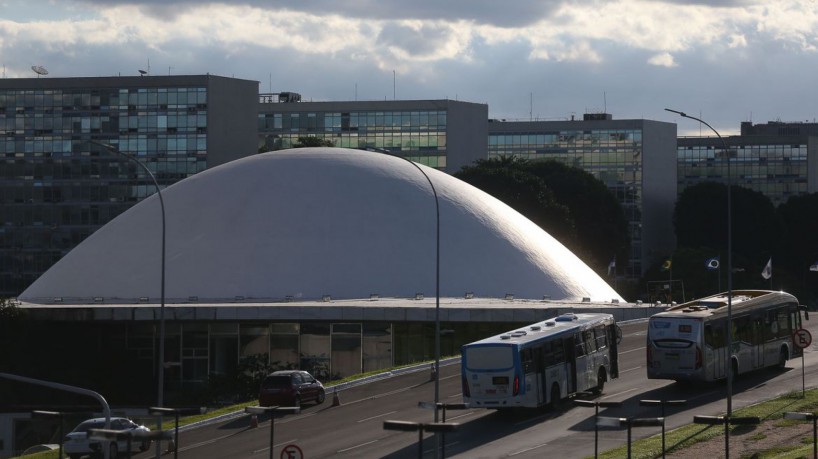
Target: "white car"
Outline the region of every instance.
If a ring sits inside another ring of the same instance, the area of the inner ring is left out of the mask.
[[[84,456],[102,457],[102,441],[88,439],[88,429],[105,429],[106,419],[102,417],[85,420],[65,436],[63,449],[65,453],[72,459],[78,459]],[[110,430],[138,432],[150,432],[150,429],[129,419],[120,417],[110,417]],[[128,452],[128,439],[124,438],[119,440],[110,442],[109,450],[111,459],[116,458],[120,452]],[[134,438],[131,442],[131,451],[145,451],[149,449],[151,444],[151,440],[143,440]]]

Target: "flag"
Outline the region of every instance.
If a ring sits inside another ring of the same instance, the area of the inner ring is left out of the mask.
[[[772,271],[771,258],[770,258],[767,263],[762,272],[761,275],[764,279],[770,279],[772,276]]]
[[[818,271],[818,261],[815,262],[815,263],[810,266],[809,270],[812,271]]]
[[[612,276],[611,275],[613,271],[615,274],[616,265],[616,260],[615,258],[609,263],[608,268],[608,276]]]
[[[706,260],[706,268],[709,270],[714,270],[719,269],[720,265],[719,256]]]
[[[661,271],[668,271],[671,269],[672,265],[672,261],[671,259],[667,259],[663,264],[661,268]]]

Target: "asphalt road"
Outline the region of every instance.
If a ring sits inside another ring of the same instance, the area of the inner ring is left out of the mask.
[[[339,391],[340,406],[332,406],[331,392],[322,406],[307,405],[300,414],[277,417],[274,426],[273,458],[418,458],[418,433],[383,430],[383,420],[434,422],[433,411],[417,407],[419,401],[434,401],[434,387],[429,371],[425,370]],[[578,458],[594,454],[594,409],[567,404],[559,410],[507,412],[478,409],[447,411],[446,421],[461,424],[457,432],[445,436],[445,456],[465,458],[536,458],[547,457]],[[620,348],[620,377],[606,385],[604,394],[595,400],[623,402],[621,407],[600,410],[600,416],[627,417],[655,417],[660,415],[659,408],[640,406],[639,399],[687,400],[687,406],[667,409],[667,429],[690,423],[695,415],[716,415],[726,411],[726,388],[724,383],[689,385],[659,380],[647,380],[645,372],[645,323],[623,325],[624,338]],[[259,417],[259,427],[251,429],[249,416],[242,416],[228,421],[181,432],[178,456],[185,459],[270,458],[270,417]],[[801,358],[789,361],[786,371],[770,370],[739,376],[734,384],[732,401],[735,409],[802,388]],[[441,368],[440,401],[446,403],[461,403],[460,366],[456,364]],[[599,428],[599,451],[626,444],[625,428]],[[814,343],[805,354],[807,384],[818,380],[818,349]],[[659,433],[660,427],[633,428],[634,439]],[[434,457],[433,436],[424,434],[423,457]],[[818,337],[818,319],[806,324],[814,336]],[[290,454],[292,447],[282,452],[288,445],[296,445],[304,454]],[[132,456],[136,458],[151,457],[152,452]]]

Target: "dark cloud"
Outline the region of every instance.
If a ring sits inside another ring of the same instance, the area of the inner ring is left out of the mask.
[[[273,11],[298,11],[320,16],[331,14],[362,19],[387,20],[402,20],[407,19],[455,21],[464,20],[504,27],[518,27],[527,25],[550,16],[564,2],[559,0],[516,0],[512,1],[492,0],[360,0],[349,1],[327,0],[272,1],[254,0],[236,0],[228,3],[232,5],[246,5]],[[145,13],[159,18],[175,16],[182,8],[210,3],[224,4],[224,2],[212,2],[192,0],[82,0],[83,4],[119,6],[126,4],[140,6]]]
[[[448,27],[424,26],[418,29],[402,26],[384,28],[378,35],[378,42],[380,45],[396,47],[401,49],[410,55],[416,56],[420,56],[432,54],[441,44],[445,44],[450,35],[451,31]]]

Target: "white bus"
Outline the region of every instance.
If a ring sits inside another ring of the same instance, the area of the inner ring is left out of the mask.
[[[665,311],[654,315],[649,318],[646,347],[647,375],[649,379],[668,379],[680,381],[712,381],[727,378],[727,295],[722,293],[671,307]],[[730,353],[730,370],[736,375],[771,366],[784,367],[788,359],[801,356],[803,351],[793,343],[793,333],[801,327],[800,310],[804,309],[795,297],[783,292],[756,290],[738,290],[732,292],[732,337],[733,347]]]
[[[502,408],[557,406],[561,400],[581,391],[602,392],[605,382],[618,377],[618,364],[617,343],[621,334],[612,315],[600,313],[569,313],[541,322],[465,345],[461,349],[461,365],[463,401],[473,407]]]

